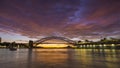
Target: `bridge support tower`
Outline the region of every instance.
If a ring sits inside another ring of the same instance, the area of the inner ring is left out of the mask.
[[[31,40],[29,40],[29,49],[32,49],[33,47],[33,41]]]

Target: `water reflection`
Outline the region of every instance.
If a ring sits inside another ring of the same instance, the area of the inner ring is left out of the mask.
[[[30,49],[32,50],[26,49],[20,49],[16,51],[10,51],[7,49],[0,49],[0,62],[1,60],[0,64],[1,66],[0,68],[120,68],[120,58],[119,60],[120,56],[120,50],[108,49],[93,49],[95,50],[89,49]]]
[[[120,64],[120,59],[117,58],[120,58],[120,53],[119,55],[120,51],[120,50],[108,50],[110,49],[105,50],[99,49],[101,50],[96,49],[92,50],[88,49],[86,50],[82,49],[82,50],[79,49],[75,52],[78,52],[76,53],[77,57],[78,61],[79,59],[79,63],[83,63],[83,65],[87,65],[88,67],[86,68],[97,68],[95,67],[102,68],[119,68],[120,67],[119,62]]]
[[[52,49],[48,50],[50,49],[44,49],[46,50],[43,49],[41,50],[37,50],[35,51],[36,59],[37,60],[40,62],[42,62],[46,64],[51,64],[64,63],[68,57],[67,50],[62,49],[56,50],[57,49]],[[59,60],[58,58],[59,56]],[[53,60],[54,60],[54,61],[53,62]]]

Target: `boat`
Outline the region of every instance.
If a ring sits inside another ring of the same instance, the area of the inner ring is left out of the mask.
[[[18,49],[16,48],[9,48],[10,51],[16,51]]]
[[[13,46],[15,46],[15,42],[14,42],[10,45],[9,50],[12,51],[16,51],[18,49]]]

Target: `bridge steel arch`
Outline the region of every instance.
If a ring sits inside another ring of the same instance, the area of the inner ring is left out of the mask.
[[[39,45],[37,44],[42,44],[43,42],[48,40],[55,39],[62,40],[68,43],[69,44],[75,44],[75,41],[71,40],[67,38],[63,37],[52,36],[50,37],[41,38],[40,40],[34,41],[35,46]]]

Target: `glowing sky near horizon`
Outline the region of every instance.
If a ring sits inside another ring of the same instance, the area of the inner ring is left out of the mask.
[[[61,36],[73,39],[91,39],[89,40],[95,39],[99,39],[102,37],[111,37],[120,38],[120,0],[0,0],[0,37],[2,37],[3,41],[27,41],[31,39],[33,40],[47,36]]]

